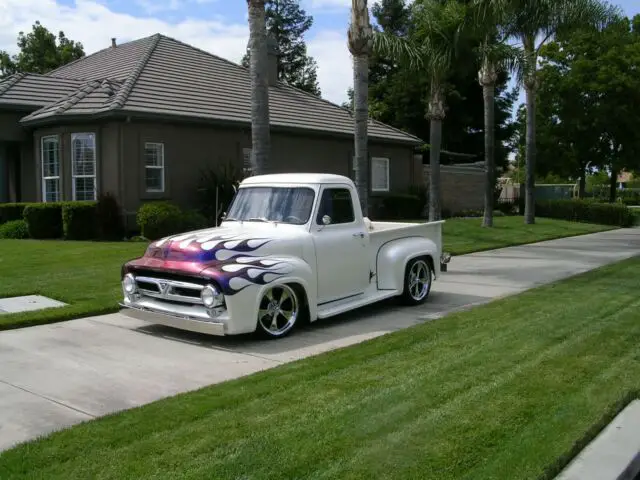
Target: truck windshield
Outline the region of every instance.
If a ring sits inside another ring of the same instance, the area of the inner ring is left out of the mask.
[[[285,223],[297,225],[306,224],[311,214],[315,193],[311,188],[303,187],[261,187],[247,187],[239,189],[232,202],[226,217],[226,221],[259,221]]]

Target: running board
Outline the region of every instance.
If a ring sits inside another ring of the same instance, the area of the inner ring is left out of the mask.
[[[398,292],[394,290],[381,290],[371,294],[365,294],[355,297],[342,300],[336,301],[318,307],[317,315],[318,319],[322,319],[334,316],[371,304],[397,296]]]

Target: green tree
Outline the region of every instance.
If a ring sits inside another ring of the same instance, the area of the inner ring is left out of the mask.
[[[264,174],[269,172],[270,137],[268,75],[268,47],[265,17],[265,0],[247,0],[248,7],[250,36],[249,40],[250,60],[251,92],[251,123],[252,143],[251,162],[256,174]]]
[[[587,26],[600,26],[618,15],[619,9],[611,7],[608,3],[593,0],[477,0],[482,3],[487,3],[492,10],[503,12],[501,30],[506,37],[517,40],[522,46],[522,83],[525,89],[527,114],[526,147],[525,215],[525,224],[535,224],[536,116],[537,66],[540,50],[552,37]]]
[[[637,127],[640,123],[640,78],[637,74],[640,69],[640,34],[632,28],[633,21],[624,18],[612,23],[602,30],[587,28],[559,36],[540,50],[541,65],[537,75],[540,85],[536,95],[537,111],[536,121],[538,126],[537,137],[539,159],[535,173],[540,176],[555,174],[580,180],[580,196],[585,194],[587,168],[608,169],[610,173],[610,201],[616,200],[616,175],[623,169],[631,170],[640,166],[640,141],[637,135]],[[526,142],[525,131],[521,131],[521,142]]]
[[[37,21],[32,25],[32,31],[26,34],[21,31],[18,36],[17,43],[19,53],[12,55],[5,51],[0,51],[0,79],[15,73],[36,73],[43,74],[84,56],[85,54],[82,43],[68,39],[61,30],[57,37]]]
[[[313,26],[313,17],[308,15],[301,7],[299,0],[265,0],[265,19],[267,31],[274,37],[277,43],[279,56],[278,75],[279,80],[290,85],[318,96],[321,94],[317,78],[317,62],[307,54],[307,48],[304,39],[304,34]],[[249,68],[250,60],[250,55],[248,51],[242,59],[242,65]]]

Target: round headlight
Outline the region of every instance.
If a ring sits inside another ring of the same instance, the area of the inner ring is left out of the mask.
[[[208,285],[201,291],[201,298],[203,303],[205,307],[210,308],[214,306],[218,303],[220,303],[220,292],[212,285]]]
[[[130,273],[129,273],[127,274],[126,274],[123,280],[123,287],[126,293],[131,294],[133,294],[136,290],[136,284],[134,276]]]

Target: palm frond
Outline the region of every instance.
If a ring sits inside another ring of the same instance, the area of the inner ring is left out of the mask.
[[[412,67],[418,69],[424,67],[424,53],[421,46],[407,39],[383,32],[379,31],[374,31],[372,37],[372,47],[375,52],[391,58],[403,59],[407,59]]]

